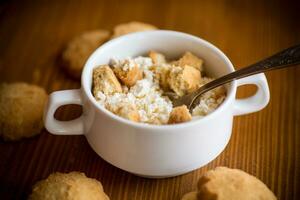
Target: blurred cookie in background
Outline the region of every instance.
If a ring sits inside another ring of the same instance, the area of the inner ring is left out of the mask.
[[[146,31],[159,29],[153,25],[141,22],[134,21],[132,22],[120,24],[114,27],[113,32],[112,38],[114,38],[127,34],[135,32]]]
[[[109,197],[104,193],[102,185],[98,180],[91,178],[86,177],[84,173],[77,172],[63,173],[59,173],[57,172],[52,174],[47,178],[36,183],[33,188],[30,197],[29,195],[29,200],[54,200],[52,199],[61,200],[109,200]]]
[[[62,53],[61,59],[62,61],[62,65],[70,76],[78,80],[80,79],[82,70],[86,61],[93,52],[110,38],[110,32],[106,30],[92,30],[94,31],[89,31],[82,33],[82,34],[75,37],[68,43],[66,47]]]
[[[193,191],[193,192],[186,193],[181,199],[182,200],[198,200],[198,195],[197,197],[198,193],[197,191]]]
[[[40,133],[43,127],[43,112],[48,96],[44,89],[36,85],[19,82],[15,83],[4,83],[0,84],[0,135],[4,140],[9,141],[13,141],[34,136]]]

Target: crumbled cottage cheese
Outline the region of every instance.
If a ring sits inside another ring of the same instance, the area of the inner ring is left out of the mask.
[[[192,68],[191,66],[187,66],[186,68],[172,65],[173,64],[163,63],[157,64],[153,63],[151,58],[139,56],[135,58],[116,59],[112,59],[110,63],[113,69],[120,69],[120,70],[128,73],[135,68],[138,68],[143,74],[142,79],[138,80],[131,86],[122,85],[122,92],[116,92],[112,94],[106,94],[100,91],[94,94],[99,103],[103,105],[107,109],[116,114],[122,116],[121,111],[126,114],[128,112],[135,110],[136,112],[134,116],[138,115],[138,121],[140,122],[152,124],[167,124],[173,107],[172,103],[166,96],[162,96],[164,89],[170,87],[167,85],[173,82],[167,78],[172,76],[173,75],[177,77],[177,80],[173,80],[174,84],[179,81],[178,77],[185,78],[187,82],[179,82],[183,86],[197,86],[191,79],[197,80],[200,86],[214,79],[211,78],[201,77],[199,69]],[[222,86],[206,93],[200,97],[199,104],[193,109],[192,114],[193,118],[197,118],[205,116],[215,110],[223,101],[225,97],[225,90]],[[176,76],[176,72],[177,73],[182,73],[182,76]],[[200,75],[195,75],[196,71]],[[174,74],[168,75],[169,72]],[[201,78],[201,82],[197,79]],[[170,85],[174,87],[172,89],[177,85]],[[182,89],[178,87],[178,91]]]
[[[166,97],[162,96],[163,91],[160,89],[158,81],[155,77],[153,72],[149,69],[153,64],[150,58],[144,57],[138,57],[134,59],[128,58],[121,60],[112,60],[113,67],[121,67],[125,70],[130,69],[131,66],[137,66],[142,69],[144,74],[144,78],[136,82],[136,84],[129,89],[124,86],[126,93],[116,93],[112,95],[104,95],[102,92],[98,92],[98,96],[99,102],[112,112],[117,113],[120,107],[130,105],[130,104],[135,105],[137,109],[140,116],[140,121],[145,123],[158,124],[165,124],[168,122],[169,116],[173,106],[171,101]]]

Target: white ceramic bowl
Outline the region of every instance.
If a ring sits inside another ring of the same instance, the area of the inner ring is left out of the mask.
[[[91,93],[92,73],[93,68],[101,64],[107,64],[112,57],[123,58],[129,56],[133,57],[146,54],[150,50],[156,50],[165,54],[169,58],[176,58],[186,51],[189,51],[204,59],[206,72],[213,77],[218,77],[234,71],[232,63],[220,50],[205,40],[188,34],[172,31],[159,30],[129,34],[112,40],[97,49],[87,61],[82,74],[81,89],[54,92],[50,95],[44,118],[46,128],[50,133],[60,135],[84,135],[95,152],[106,161],[119,168],[138,175],[150,177],[165,177],[174,176],[188,172],[203,166],[214,159],[224,150],[231,136],[233,116],[257,111],[265,107],[269,100],[269,91],[267,82],[264,74],[259,74],[233,82],[227,85],[227,96],[224,102],[213,112],[201,119],[185,123],[173,125],[151,125],[129,121],[113,114],[98,104]],[[59,121],[54,118],[54,113],[57,108],[67,104],[79,104],[83,106],[83,112],[82,116],[74,120],[66,122]],[[235,98],[237,86],[244,84],[254,84],[258,86],[257,93],[251,97],[239,100]]]

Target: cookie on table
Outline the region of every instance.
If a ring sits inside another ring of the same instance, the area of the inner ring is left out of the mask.
[[[152,30],[156,30],[158,28],[150,24],[134,21],[132,22],[120,24],[114,27],[113,32],[112,38],[114,38],[127,34],[135,32],[146,31]]]
[[[20,140],[18,139],[31,137],[40,133],[43,127],[43,112],[48,96],[44,89],[38,86],[20,82],[18,83],[4,83],[0,84],[0,135],[4,140],[11,141]]]
[[[109,197],[104,193],[102,185],[98,180],[91,178],[86,177],[85,173],[75,172],[68,173],[54,173],[44,180],[40,181],[34,185],[31,195],[29,196],[29,200],[50,200],[55,199],[60,200],[109,200]]]
[[[207,172],[199,179],[198,186],[198,199],[205,200],[242,200],[275,200],[276,198],[275,196],[265,184],[255,177],[241,170],[237,169],[232,169],[225,167],[218,167],[215,169]]]
[[[198,200],[198,195],[197,197],[198,193],[197,191],[193,191],[193,192],[186,193],[181,199],[182,200]]]
[[[79,79],[81,75],[81,73],[85,63],[89,57],[94,51],[96,49],[100,46],[110,38],[110,32],[106,30],[96,30],[92,31],[89,31],[82,34],[73,38],[67,45],[65,49],[62,54],[62,64],[68,73],[68,74],[74,78]]]

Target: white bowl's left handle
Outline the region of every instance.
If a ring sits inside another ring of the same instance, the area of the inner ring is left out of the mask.
[[[82,105],[81,91],[80,89],[76,89],[74,90],[67,90],[54,92],[50,94],[46,108],[44,114],[44,121],[45,127],[50,133],[58,135],[80,135],[84,134],[84,131],[83,116],[81,116],[76,119],[69,121],[60,121],[55,119],[54,116],[55,111],[61,106],[71,104],[75,104]]]
[[[268,104],[270,97],[269,89],[266,77],[263,73],[259,73],[261,74],[254,75],[237,80],[237,85],[239,86],[243,85],[252,84],[256,85],[258,89],[257,90],[256,94],[250,97],[242,99],[236,99],[234,103],[234,107],[233,114],[236,115],[241,115],[250,113],[258,111],[262,109]]]

